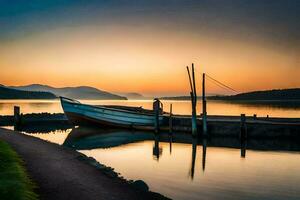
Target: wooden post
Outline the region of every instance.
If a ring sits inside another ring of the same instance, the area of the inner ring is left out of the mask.
[[[193,86],[192,90],[193,94],[192,109],[192,133],[195,137],[197,134],[197,115],[196,117],[197,113],[196,111],[197,99],[196,85],[194,69],[194,65],[192,62],[192,74]]]
[[[192,108],[192,135],[195,136],[197,135],[197,124],[196,107],[196,103],[197,99],[196,92],[195,78],[194,71],[194,66],[192,63],[192,79],[191,77],[188,65],[187,68],[189,79],[191,90],[190,94],[191,98]],[[193,82],[192,80],[193,77]]]
[[[247,140],[246,142],[247,135],[246,120],[246,116],[245,114],[241,114],[241,129],[240,134],[241,150],[241,157],[244,158],[246,157],[246,146]]]
[[[186,67],[187,69],[189,80],[190,85],[191,89],[191,93],[193,93],[193,87],[190,73],[189,68],[188,66]],[[192,98],[192,100],[193,100],[193,99]]]
[[[202,113],[203,111],[202,116],[203,133],[203,136],[207,136],[207,118],[206,103],[205,85],[205,73],[203,73],[202,88],[202,107],[203,105]]]
[[[169,133],[172,133],[172,127],[173,129],[172,122],[172,104],[170,104],[170,108],[169,119]]]
[[[154,129],[155,133],[158,133],[159,131],[159,122],[160,106],[160,101],[156,98],[155,98],[153,103],[154,117]]]
[[[243,140],[247,138],[247,133],[246,120],[246,116],[245,114],[241,114],[241,124],[240,139],[241,139]]]
[[[20,111],[20,107],[18,106],[14,106],[14,129],[17,130],[19,129],[21,122]]]
[[[197,93],[196,89],[195,76],[194,68],[194,64],[192,62],[192,71],[193,85],[193,89],[194,99],[195,107],[196,109],[197,101]]]

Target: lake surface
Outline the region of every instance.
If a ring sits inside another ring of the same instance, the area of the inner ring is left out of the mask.
[[[206,160],[203,162],[203,146],[197,146],[194,167],[192,164],[192,145],[176,143],[172,144],[172,151],[170,151],[169,144],[164,142],[159,144],[161,151],[159,158],[153,156],[153,142],[149,141],[144,141],[125,145],[109,149],[97,149],[80,151],[87,155],[94,157],[103,164],[114,167],[116,171],[121,173],[122,176],[137,180],[141,179],[145,181],[153,191],[157,191],[169,197],[176,199],[226,199],[230,200],[235,199],[300,199],[300,175],[299,171],[300,161],[300,154],[296,153],[273,152],[247,151],[247,158],[241,158],[239,149],[222,148],[212,147],[206,148]]]
[[[94,158],[101,163],[114,168],[118,172],[127,179],[138,180],[144,180],[149,186],[151,190],[175,199],[181,200],[186,199],[223,199],[227,200],[236,199],[246,200],[251,199],[273,200],[280,199],[300,199],[300,141],[249,141],[240,145],[239,139],[202,140],[193,138],[188,134],[165,134],[155,135],[151,133],[120,130],[90,129],[78,127],[75,128],[35,134],[29,133],[23,133],[72,148]],[[259,116],[294,117],[300,117],[300,108],[275,105],[235,104],[218,101],[209,101],[208,106],[208,113],[212,115],[239,115],[243,112],[250,116],[255,113]],[[22,113],[41,112],[49,112],[53,113],[62,112],[59,101],[11,100],[7,101],[0,101],[0,115],[13,114],[13,105],[20,105]],[[147,108],[152,108],[152,101],[91,101],[87,100],[82,102],[96,105],[105,104],[140,106]],[[191,103],[187,101],[163,101],[165,110],[168,111],[169,105],[173,103],[173,112],[179,114],[191,114]],[[198,106],[200,114],[201,105],[199,102]]]
[[[70,147],[94,158],[101,163],[114,168],[116,172],[127,179],[137,180],[140,179],[145,181],[153,192],[155,191],[172,198],[181,200],[188,199],[194,200],[199,199],[223,199],[227,200],[236,199],[246,200],[255,199],[269,200],[278,199],[287,200],[300,198],[300,175],[299,171],[300,163],[300,151],[284,151],[280,149],[276,151],[246,150],[246,145],[241,148],[232,148],[218,147],[214,146],[217,142],[197,139],[189,135],[175,134],[172,135],[166,134],[155,135],[151,133],[141,132],[134,132],[122,130],[113,130],[89,129],[78,127],[71,129],[54,131],[49,133],[33,134],[29,135]],[[236,146],[236,140],[223,143],[228,146]],[[297,149],[300,150],[300,143],[296,141]],[[250,140],[248,146],[252,146]],[[276,142],[272,148],[276,148]],[[272,147],[273,142],[269,142]]]
[[[207,111],[209,115],[239,115],[242,113],[249,115],[257,114],[257,116],[265,116],[269,115],[271,117],[300,117],[300,103],[295,105],[286,104],[278,103],[274,102],[269,104],[265,104],[264,102],[256,103],[231,103],[223,101],[208,101],[207,107]],[[59,113],[63,113],[59,100],[0,100],[0,115],[13,115],[13,107],[16,105],[21,107],[21,113],[36,113],[40,112]],[[115,105],[138,106],[142,106],[143,108],[152,109],[152,100],[87,100],[83,100],[80,102],[96,105]],[[170,104],[173,104],[173,113],[178,114],[191,114],[191,105],[190,101],[162,101],[164,105],[164,110],[168,112],[169,110]],[[197,113],[200,114],[201,110],[201,101],[198,101],[197,108],[198,109]]]

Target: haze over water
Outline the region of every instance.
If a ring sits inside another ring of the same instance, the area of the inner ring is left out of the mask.
[[[300,105],[294,106],[283,105],[263,104],[231,103],[223,101],[208,101],[208,115],[239,115],[243,113],[250,116],[256,113],[258,117],[265,117],[268,115],[271,117],[277,117],[300,118]],[[63,113],[63,111],[59,100],[0,100],[0,115],[13,115],[13,108],[15,105],[20,106],[22,113],[38,113],[42,112],[57,113]],[[147,109],[152,109],[153,100],[110,100],[112,101],[104,100],[83,100],[80,102],[96,105],[110,105],[141,106]],[[190,101],[171,101],[162,101],[164,105],[164,111],[169,112],[169,108],[170,104],[173,104],[173,114],[179,114],[190,115],[192,111]],[[197,113],[200,114],[202,108],[201,101],[198,101],[197,107],[198,111]]]

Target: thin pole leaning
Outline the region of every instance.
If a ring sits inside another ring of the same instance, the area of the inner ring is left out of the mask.
[[[193,75],[191,79],[191,76],[190,71],[188,65],[187,68],[189,79],[191,90],[190,94],[191,98],[192,108],[192,134],[193,136],[197,135],[197,126],[196,109],[196,99],[195,92],[196,90],[195,81],[194,68],[192,63],[192,75]]]
[[[202,86],[202,107],[203,105],[202,112],[202,120],[203,132],[203,136],[207,136],[207,117],[206,104],[206,100],[205,85],[205,73],[203,73]]]
[[[194,64],[192,62],[192,76],[193,82],[193,86],[192,90],[193,88],[194,100],[195,107],[196,109],[197,99],[196,84],[195,81],[196,83],[195,79]]]

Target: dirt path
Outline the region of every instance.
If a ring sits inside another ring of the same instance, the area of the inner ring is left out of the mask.
[[[41,199],[52,200],[62,200],[73,199],[92,200],[103,199],[107,200],[112,199],[157,199],[161,195],[154,194],[150,192],[143,192],[135,189],[124,181],[121,181],[117,178],[111,178],[96,168],[78,159],[82,155],[77,152],[58,145],[46,142],[40,139],[29,136],[16,132],[0,128],[0,139],[9,143],[23,159],[29,174],[33,180],[38,186],[37,192],[40,196]]]

